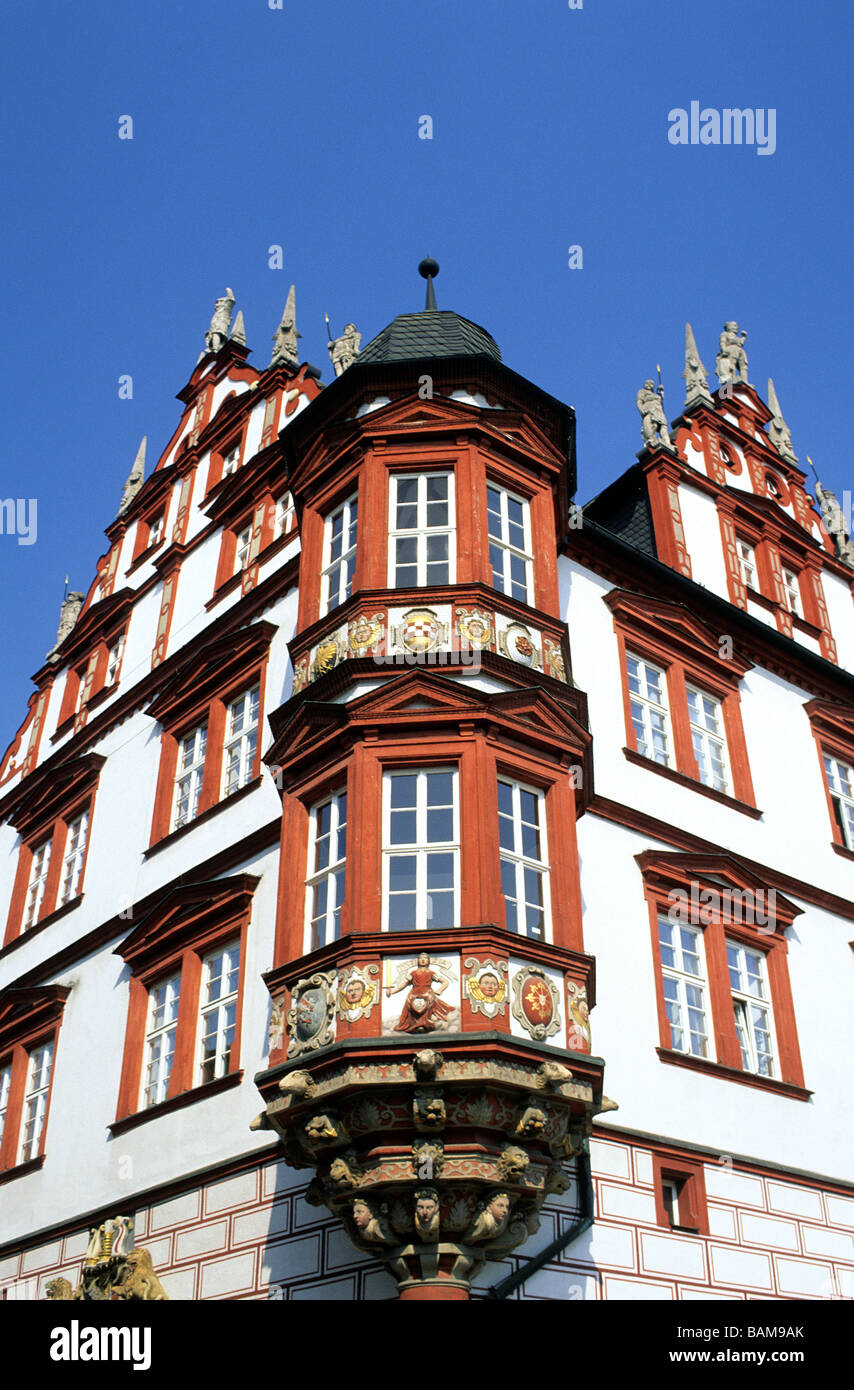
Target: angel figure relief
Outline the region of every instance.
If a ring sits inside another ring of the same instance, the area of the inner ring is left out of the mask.
[[[440,997],[453,982],[453,976],[447,967],[434,963],[428,953],[422,952],[414,964],[403,961],[393,982],[385,987],[386,996],[390,996],[408,988],[398,1022],[391,1027],[391,1031],[408,1033],[429,1032],[457,1027],[458,1011],[452,1006],[442,1001]]]

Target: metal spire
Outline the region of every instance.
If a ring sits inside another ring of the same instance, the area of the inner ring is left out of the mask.
[[[437,306],[433,282],[434,278],[439,272],[439,265],[434,259],[427,257],[421,261],[418,267],[419,273],[427,282],[425,310],[436,310]]]

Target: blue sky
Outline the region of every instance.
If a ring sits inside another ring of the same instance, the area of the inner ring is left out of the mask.
[[[586,0],[578,11],[563,0],[436,0],[419,6],[396,0],[287,0],[275,11],[264,0],[86,0],[86,5],[8,0],[0,25],[5,354],[2,497],[38,498],[38,540],[30,547],[0,535],[4,655],[0,676],[0,748],[23,717],[32,674],[53,642],[66,572],[73,588],[87,589],[140,437],[148,433],[150,467],[178,421],[176,395],[193,369],[217,294],[234,287],[256,365],[265,366],[290,282],[295,281],[303,353],[329,376],[323,313],[340,329],[353,319],[367,341],[397,313],[424,305],[416,264],[427,253],[440,260],[437,300],[489,328],[509,365],[577,408],[581,501],[630,465],[641,442],[634,392],[661,362],[669,417],[681,407],[684,321],[690,319],[710,370],[722,322],[734,317],[747,329],[751,376],[763,392],[772,374],[801,461],[808,452],[835,491],[852,486],[849,458],[851,247],[851,0],[721,0],[713,6],[677,0]],[[668,142],[668,110],[703,104],[777,110],[777,150],[770,158],[749,147],[675,147]],[[268,268],[269,245],[284,246],[284,270]],[[118,140],[119,116],[133,116],[134,140]],[[583,246],[583,270],[568,269],[568,246]],[[117,381],[132,374],[133,400],[119,400]],[[433,118],[434,139],[418,139],[419,116]]]

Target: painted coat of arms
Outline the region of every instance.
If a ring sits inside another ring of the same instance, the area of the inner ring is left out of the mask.
[[[413,609],[404,614],[401,622],[394,631],[394,641],[397,646],[402,646],[405,650],[418,654],[434,650],[448,639],[448,625],[441,622],[434,611],[427,609]]]
[[[502,653],[509,658],[526,666],[537,668],[540,664],[540,654],[529,630],[525,625],[519,622],[514,622],[499,636],[499,646]]]
[[[561,1025],[560,1001],[557,989],[549,977],[540,968],[527,966],[515,974],[513,981],[513,997],[512,1014],[534,1040],[541,1041],[551,1036],[558,1031]]]
[[[292,1057],[325,1046],[334,1040],[335,997],[333,988],[334,974],[317,973],[300,981],[293,986],[291,1007],[287,1015],[287,1027],[290,1040],[287,1056]]]

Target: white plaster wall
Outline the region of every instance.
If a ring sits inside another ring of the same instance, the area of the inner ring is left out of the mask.
[[[578,824],[585,947],[597,959],[597,1005],[592,1015],[593,1053],[606,1058],[606,1092],[620,1104],[613,1120],[622,1127],[712,1147],[722,1154],[741,1154],[810,1170],[845,1181],[850,1179],[850,1123],[841,1123],[840,1102],[849,1087],[846,1048],[831,1043],[850,1034],[846,979],[851,969],[849,941],[851,924],[807,905],[789,935],[788,959],[806,1087],[815,1091],[809,1104],[660,1062],[655,1049],[659,1043],[651,933],[641,874],[633,857],[656,842],[589,813]]]
[[[831,632],[836,644],[838,662],[840,666],[850,671],[854,671],[854,597],[850,584],[836,575],[825,571],[822,576],[822,583],[829,616]]]
[[[677,487],[687,550],[691,561],[692,575],[695,581],[724,598],[728,597],[726,574],[717,508],[713,499],[698,489],[682,483]]]

